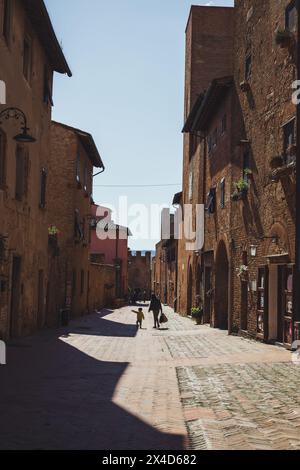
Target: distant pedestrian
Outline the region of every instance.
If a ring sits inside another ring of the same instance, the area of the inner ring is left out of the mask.
[[[147,293],[145,289],[143,293],[143,297],[144,305],[146,303],[147,299]]]
[[[150,307],[149,308],[149,312],[153,311],[154,323],[154,328],[160,328],[159,318],[159,314],[164,312],[162,310],[162,305],[160,300],[154,293],[151,297]]]
[[[139,308],[138,311],[133,310],[131,311],[137,315],[137,320],[136,324],[137,328],[143,329],[142,328],[142,323],[145,318],[144,316],[143,309],[141,308]]]

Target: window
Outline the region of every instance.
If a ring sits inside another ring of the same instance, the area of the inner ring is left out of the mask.
[[[24,38],[23,49],[23,72],[24,76],[29,84],[31,79],[32,61],[32,42],[31,37],[27,36]]]
[[[89,180],[88,175],[89,177],[89,171],[87,165],[88,164],[85,164],[84,173],[84,189],[87,193],[89,190]]]
[[[222,135],[227,131],[227,115],[225,114],[222,119],[221,131]]]
[[[225,183],[225,179],[224,177],[221,181],[220,188],[220,202],[221,208],[225,208],[225,191],[226,187]]]
[[[289,152],[290,147],[294,145],[295,145],[296,141],[295,123],[295,119],[294,119],[288,123],[283,127],[284,149],[284,155],[285,163],[287,164],[291,162],[292,158]]]
[[[47,177],[47,170],[43,168],[41,172],[40,189],[40,208],[45,208],[46,206],[46,195]]]
[[[246,59],[245,66],[245,80],[248,81],[251,79],[252,73],[252,55],[248,55]]]
[[[4,0],[3,5],[2,27],[2,33],[7,43],[8,44],[10,40],[11,30],[11,0]]]
[[[191,133],[190,135],[189,144],[189,159],[191,160],[195,154],[197,150],[197,146],[198,144],[197,140],[197,136]]]
[[[29,156],[27,151],[25,148],[18,145],[16,151],[16,175],[15,194],[15,198],[20,201],[22,200],[27,193],[28,174],[29,168]]]
[[[4,133],[0,130],[0,188],[4,186],[6,181],[6,137]]]
[[[218,132],[217,127],[213,133],[212,142],[212,146],[215,148],[217,146],[218,136]]]
[[[74,234],[75,238],[81,240],[81,242],[84,238],[84,234],[82,224],[80,220],[80,216],[79,211],[77,208],[75,211],[75,217],[74,230]]]
[[[52,91],[53,86],[52,79],[52,74],[49,70],[47,66],[45,66],[44,69],[44,81],[43,98],[43,102],[48,105],[54,106],[52,94],[53,90]]]
[[[81,270],[81,296],[84,292],[85,286],[85,275],[84,270]]]
[[[207,143],[208,141],[208,153],[211,153],[212,149],[212,137],[210,134],[208,137]]]
[[[247,170],[251,169],[250,168],[250,159],[249,152],[245,152],[243,156],[243,177],[244,181],[248,182],[249,177],[248,174]]]
[[[207,198],[207,202],[206,209],[209,214],[213,214],[215,213],[216,205],[216,190],[215,188],[211,188],[208,194]]]
[[[80,182],[80,163],[81,159],[80,157],[80,153],[79,149],[77,153],[76,166],[76,178],[77,182]]]
[[[189,189],[188,196],[190,202],[193,196],[193,172],[191,169],[189,176]]]
[[[295,32],[297,29],[297,11],[296,4],[295,0],[294,0],[287,6],[285,16],[285,22],[286,30],[293,32]]]

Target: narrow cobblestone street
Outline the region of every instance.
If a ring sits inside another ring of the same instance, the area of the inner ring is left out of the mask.
[[[300,367],[291,363],[291,354],[283,349],[236,337],[229,337],[226,333],[203,326],[197,326],[189,319],[180,317],[167,308],[165,310],[169,318],[168,329],[153,330],[152,314],[147,314],[144,329],[137,332],[135,325],[135,316],[128,307],[119,310],[106,311],[72,322],[68,329],[57,332],[46,331],[34,337],[17,341],[8,346],[8,365],[1,367],[0,408],[1,419],[0,449],[113,449],[132,450],[164,449],[168,450],[195,449],[300,449]]]

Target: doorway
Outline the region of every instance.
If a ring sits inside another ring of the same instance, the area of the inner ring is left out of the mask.
[[[218,248],[216,258],[216,268],[215,291],[215,327],[216,327],[222,330],[228,330],[228,305],[229,297],[228,299],[229,276],[229,265],[227,252],[225,244],[223,241],[221,241]]]
[[[204,297],[204,323],[208,323],[209,324],[211,323],[212,307],[212,270],[211,266],[205,266],[204,273],[204,288],[205,292]]]
[[[192,297],[193,289],[193,278],[191,265],[189,269],[188,279],[187,298],[187,315],[191,315],[192,309],[193,304],[192,306],[193,301]]]
[[[21,258],[16,256],[13,257],[12,276],[12,284],[11,299],[10,320],[10,324],[9,335],[11,339],[15,338],[19,336],[19,316],[20,306],[21,284]]]
[[[248,282],[246,281],[241,281],[241,304],[240,323],[241,327],[240,325],[242,331],[247,331],[248,329]]]

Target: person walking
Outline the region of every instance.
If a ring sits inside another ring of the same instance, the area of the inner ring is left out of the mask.
[[[142,328],[142,323],[145,318],[144,316],[143,309],[141,308],[139,308],[138,311],[133,310],[131,311],[137,315],[137,319],[136,324],[137,328],[143,329]]]
[[[155,294],[152,294],[151,299],[149,310],[149,312],[153,311],[154,323],[154,328],[160,328],[159,317],[160,312],[163,313],[162,310],[162,306],[161,302],[159,298],[157,298]]]

